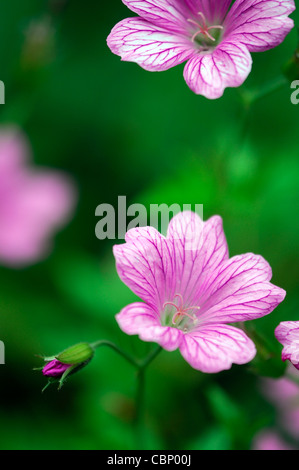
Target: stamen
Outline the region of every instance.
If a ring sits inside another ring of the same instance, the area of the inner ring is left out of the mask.
[[[164,302],[163,307],[164,310],[168,305],[175,308],[177,310],[176,311],[172,318],[172,325],[179,325],[181,321],[184,317],[188,317],[190,319],[195,323],[198,321],[196,316],[197,315],[193,314],[186,313],[191,310],[198,310],[201,308],[198,306],[192,306],[185,308],[184,307],[184,303],[183,298],[181,294],[174,294],[174,300],[177,296],[179,299],[179,305],[178,305],[174,302],[170,301]]]
[[[198,309],[199,311],[200,307],[198,306],[191,306],[193,307],[189,307],[185,309],[184,308],[184,312],[188,311],[189,310]]]
[[[197,321],[196,317],[193,315],[186,313],[186,311],[177,311],[173,317],[172,322],[173,326],[174,324],[175,326],[177,317],[182,317],[186,316],[188,317],[195,322]]]
[[[223,26],[219,25],[216,25],[208,26],[206,20],[205,16],[202,12],[198,12],[199,17],[200,16],[202,23],[202,25],[198,22],[192,19],[188,19],[187,21],[198,27],[199,30],[193,34],[192,38],[191,39],[193,43],[194,41],[198,35],[202,35],[208,38],[210,41],[214,42],[217,40],[208,32],[213,29],[218,29],[222,30]]]
[[[166,306],[169,305],[173,306],[174,307],[177,309],[179,309],[179,308],[175,303],[171,302],[166,302],[163,304],[163,308],[164,310]]]

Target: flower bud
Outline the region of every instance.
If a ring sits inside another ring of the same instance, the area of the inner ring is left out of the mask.
[[[67,369],[71,367],[71,365],[62,363],[56,359],[55,359],[45,364],[47,365],[43,368],[42,372],[44,376],[51,377],[60,378]]]
[[[94,348],[88,343],[80,343],[75,345],[68,348],[55,356],[45,357],[44,360],[48,363],[42,368],[43,375],[49,378],[48,384],[45,388],[52,382],[59,381],[59,388],[61,388],[68,375],[72,374],[78,371],[82,368],[87,365],[92,358],[94,354]]]
[[[78,365],[90,360],[94,356],[94,351],[89,343],[80,343],[70,347],[59,354],[56,357],[57,360],[64,364],[74,365]]]

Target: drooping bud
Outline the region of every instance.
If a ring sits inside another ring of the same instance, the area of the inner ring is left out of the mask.
[[[42,368],[43,375],[49,378],[48,385],[53,382],[59,381],[59,388],[61,388],[68,375],[72,374],[78,371],[82,368],[86,366],[92,358],[94,354],[94,348],[88,343],[80,343],[70,347],[58,354],[54,356],[48,357],[44,357],[44,360],[48,363]]]
[[[94,350],[89,343],[80,343],[70,347],[62,352],[56,356],[56,359],[64,364],[77,365],[81,364],[88,360],[92,359],[94,354]]]

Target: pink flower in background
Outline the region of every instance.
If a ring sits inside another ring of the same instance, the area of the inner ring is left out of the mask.
[[[297,374],[298,374],[295,368],[290,365],[288,368],[288,376],[283,377],[276,379],[267,378],[262,380],[262,390],[264,394],[272,403],[276,407],[280,426],[294,439],[298,442],[299,434],[299,384],[294,383],[291,379],[291,375],[295,379]]]
[[[266,429],[262,431],[254,438],[253,443],[252,450],[296,450],[295,448],[283,440],[283,438],[274,430]]]
[[[230,368],[232,363],[241,364],[249,362],[256,354],[255,346],[242,330],[228,324],[259,318],[271,312],[285,298],[285,291],[269,282],[273,274],[268,263],[260,256],[251,253],[229,258],[227,245],[220,216],[215,216],[205,222],[194,212],[181,212],[170,221],[166,238],[152,227],[136,228],[127,231],[125,244],[113,246],[117,269],[121,280],[145,302],[136,302],[125,307],[116,317],[120,328],[126,333],[131,335],[138,334],[143,341],[156,342],[169,351],[179,348],[182,355],[193,368],[210,373]]]
[[[22,134],[14,129],[0,130],[0,264],[16,267],[31,264],[43,257],[50,251],[50,238],[56,230],[67,222],[73,209],[76,197],[73,184],[63,175],[56,171],[45,169],[40,170],[30,165],[29,158],[30,153],[27,142]]]
[[[299,321],[286,321],[280,323],[275,330],[275,335],[277,339],[284,347],[282,353],[282,361],[288,360],[299,370]]]
[[[148,71],[163,71],[187,61],[184,71],[184,77],[191,90],[210,99],[220,98],[226,87],[238,87],[244,82],[251,70],[252,61],[250,53],[264,51],[279,45],[295,24],[288,16],[295,8],[294,0],[236,0],[229,10],[232,0],[123,0],[123,3],[140,16],[128,18],[118,23],[112,30],[106,41],[112,52],[120,56],[124,61],[135,62]]]

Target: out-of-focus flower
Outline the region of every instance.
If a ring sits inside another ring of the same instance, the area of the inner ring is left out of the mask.
[[[244,82],[251,70],[252,61],[250,53],[264,51],[274,47],[282,42],[293,26],[293,22],[288,16],[295,8],[294,0],[236,0],[230,8],[232,0],[123,0],[123,3],[140,16],[126,19],[118,23],[112,30],[107,40],[108,45],[113,53],[117,54],[125,61],[135,62],[148,71],[164,71],[183,62],[187,61],[184,72],[184,77],[189,87],[196,93],[211,99],[219,98],[227,87],[238,87]]]
[[[254,439],[252,447],[252,450],[294,450],[296,449],[283,440],[275,430],[265,429],[258,434]]]
[[[299,321],[286,321],[280,323],[275,330],[275,335],[278,341],[284,346],[282,352],[282,361],[288,360],[299,370]]]
[[[179,348],[182,355],[193,368],[210,373],[230,368],[232,363],[243,364],[252,360],[256,353],[255,345],[242,330],[228,324],[256,319],[270,313],[285,297],[285,291],[269,282],[272,276],[271,266],[261,257],[250,253],[230,258],[220,216],[215,216],[205,222],[194,212],[183,212],[171,219],[166,238],[155,229],[151,227],[131,229],[126,233],[126,244],[114,246],[114,252],[118,273],[123,282],[146,303],[138,302],[128,305],[116,317],[120,328],[129,335],[138,334],[142,340],[156,342],[169,351]]]
[[[22,63],[25,68],[34,68],[43,66],[51,62],[55,56],[55,30],[52,24],[50,16],[46,16],[41,18],[32,20],[25,31],[25,39],[22,54]]]
[[[46,256],[51,248],[50,238],[56,230],[67,223],[73,210],[76,198],[76,193],[73,183],[64,175],[58,172],[47,169],[38,169],[30,164],[29,160],[30,152],[28,144],[21,132],[15,129],[1,129],[0,134],[0,263],[13,267],[17,267],[31,264]]]
[[[288,368],[288,376],[285,376],[278,379],[272,379],[268,378],[262,380],[262,389],[263,393],[268,400],[270,400],[275,407],[277,411],[279,424],[284,430],[290,436],[297,441],[299,437],[299,384],[295,383],[291,380],[290,376],[296,377],[298,374],[294,368],[290,365]]]

